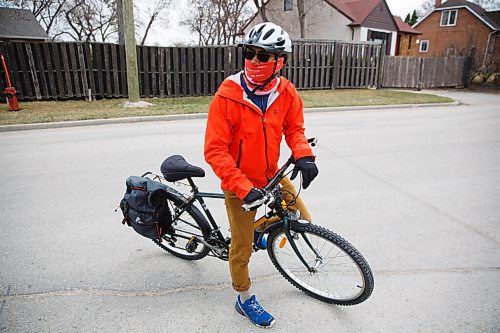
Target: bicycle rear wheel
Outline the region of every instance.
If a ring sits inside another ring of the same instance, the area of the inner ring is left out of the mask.
[[[210,251],[208,247],[202,243],[194,239],[193,236],[202,239],[210,238],[211,228],[207,220],[197,207],[193,205],[185,210],[172,224],[172,230],[166,233],[162,238],[162,243],[157,240],[153,240],[156,244],[166,251],[180,258],[188,260],[196,260],[204,258]],[[175,215],[178,210],[178,207],[182,206],[185,202],[181,194],[168,192],[168,200],[171,213]]]
[[[325,302],[341,305],[354,305],[362,302],[370,296],[374,287],[374,279],[369,265],[360,253],[348,242],[338,235],[324,228],[308,223],[301,225],[293,226],[291,232],[298,249],[309,266],[316,269],[315,273],[310,273],[295,252],[286,236],[284,228],[277,228],[271,231],[268,240],[268,253],[273,263],[280,273],[293,285],[310,296]],[[307,244],[306,237],[312,247]]]

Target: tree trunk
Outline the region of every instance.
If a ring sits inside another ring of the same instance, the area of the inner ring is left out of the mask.
[[[263,22],[267,22],[269,21],[266,14],[266,6],[268,2],[269,1],[262,0],[260,5],[258,0],[254,0],[254,3],[257,8]]]
[[[124,21],[123,14],[123,5],[122,0],[117,0],[116,2],[117,10],[116,8],[117,13],[118,33],[118,41],[119,45],[124,45],[125,43]]]
[[[153,22],[155,21],[156,17],[156,13],[152,15],[149,21],[146,29],[144,33],[144,35],[141,42],[141,45],[144,46],[145,41],[147,37],[149,31],[151,27]]]
[[[299,18],[300,30],[300,35],[301,39],[302,39],[306,38],[306,34],[305,30],[306,26],[306,17],[304,4],[304,0],[297,0],[297,6]]]

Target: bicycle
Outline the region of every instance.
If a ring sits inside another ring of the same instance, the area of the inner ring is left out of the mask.
[[[264,204],[270,209],[254,222],[254,229],[258,228],[271,218],[278,217],[279,221],[266,226],[262,233],[267,235],[267,252],[273,264],[285,279],[300,290],[319,300],[339,305],[354,305],[365,301],[372,293],[374,286],[374,279],[370,267],[363,256],[347,241],[336,233],[307,221],[299,219],[300,212],[290,212],[282,198],[280,180],[286,176],[288,168],[295,162],[292,155],[263,189],[266,194],[262,199],[241,207],[246,210],[255,209]],[[199,260],[207,256],[213,256],[223,260],[228,260],[230,237],[224,237],[203,198],[213,198],[224,199],[223,193],[200,192],[192,178],[205,176],[203,169],[190,164],[182,158],[183,164],[167,170],[173,177],[169,176],[169,181],[179,182],[186,179],[190,188],[190,194],[183,193],[168,185],[167,197],[172,214],[172,226],[160,239],[152,240],[163,249],[177,257],[189,260]],[[161,182],[166,178],[147,172],[143,176],[152,175]],[[307,140],[312,146],[316,146],[316,138]],[[203,214],[195,205],[195,201],[199,203],[203,210]],[[254,245],[254,251],[258,250]]]

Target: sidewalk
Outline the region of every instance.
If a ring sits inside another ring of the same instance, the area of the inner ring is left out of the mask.
[[[196,114],[186,114],[174,115],[154,116],[132,117],[119,118],[101,119],[74,121],[53,122],[45,123],[26,124],[8,125],[0,125],[0,132],[20,131],[29,130],[46,129],[72,127],[83,126],[89,126],[113,124],[146,122],[159,121],[170,121],[190,119],[202,119],[207,117],[207,113],[200,113]],[[317,112],[341,112],[350,111],[373,110],[398,109],[405,108],[412,108],[450,106],[456,106],[460,104],[460,102],[457,101],[449,103],[438,103],[416,104],[381,105],[367,106],[341,107],[308,108],[304,109],[304,113]]]

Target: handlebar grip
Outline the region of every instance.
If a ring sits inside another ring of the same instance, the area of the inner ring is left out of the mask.
[[[251,211],[252,209],[260,207],[262,205],[267,203],[270,199],[270,197],[269,193],[263,197],[248,204],[243,204],[242,206],[243,210],[247,211]]]

